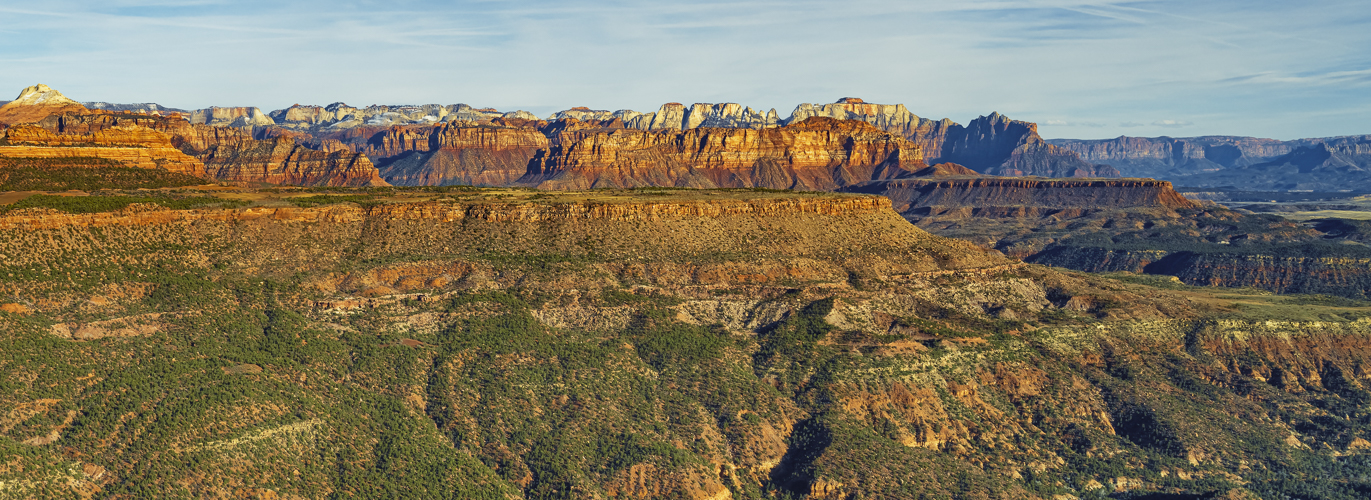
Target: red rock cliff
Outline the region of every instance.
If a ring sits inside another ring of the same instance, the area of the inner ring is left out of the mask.
[[[708,128],[654,132],[630,129],[616,129],[589,134],[575,140],[562,139],[529,167],[529,174],[519,182],[548,189],[582,189],[600,187],[666,186],[695,187],[755,187],[807,190],[829,190],[870,180],[902,177],[926,166],[920,148],[901,137],[880,130],[862,121],[813,118],[785,127],[755,130]]]

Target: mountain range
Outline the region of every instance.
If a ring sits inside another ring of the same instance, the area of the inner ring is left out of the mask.
[[[1319,191],[1369,191],[1371,186],[1371,135],[1283,140],[1227,136],[1207,136],[1182,138],[1160,137],[1153,138],[1125,137],[1103,140],[1052,139],[1046,142],[1079,154],[1084,160],[1111,165],[1126,175],[1169,180],[1183,186],[1206,187],[1229,187],[1247,190],[1280,191],[1298,190]]]

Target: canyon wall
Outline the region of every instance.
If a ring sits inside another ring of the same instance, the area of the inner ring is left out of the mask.
[[[276,137],[264,140],[255,139],[251,127],[224,127],[190,123],[180,118],[140,114],[112,113],[66,113],[48,116],[36,124],[11,127],[7,132],[10,142],[49,149],[43,152],[32,148],[0,154],[28,155],[38,157],[81,155],[103,157],[135,166],[158,168],[225,181],[281,183],[307,185],[354,186],[384,185],[375,168],[364,154],[344,150],[324,151],[309,148],[289,137]]]
[[[1045,209],[1055,211],[1065,209],[1088,210],[1158,207],[1173,208],[1194,208],[1199,205],[1176,193],[1169,182],[1145,179],[1092,180],[1044,179],[1023,179],[1008,177],[975,177],[898,179],[852,186],[848,191],[878,194],[890,198],[899,212],[925,214],[960,209],[980,211]]]
[[[681,187],[755,187],[803,190],[827,190],[871,180],[899,177],[925,167],[920,149],[909,141],[861,122],[814,118],[784,127],[755,130],[743,129],[698,128],[680,132],[653,132],[625,129],[596,132],[551,148],[543,157],[535,158],[521,184],[550,189],[584,189],[598,187],[672,186]]]
[[[1361,171],[1371,167],[1371,136],[1354,136],[1302,139],[1287,141],[1249,137],[1213,136],[1176,138],[1166,137],[1147,138],[1126,136],[1113,139],[1097,140],[1051,139],[1049,143],[1075,152],[1088,161],[1108,164],[1131,176],[1146,176],[1176,181],[1188,186],[1218,186],[1227,185],[1256,190],[1310,189],[1316,190],[1359,189],[1371,188],[1351,178],[1317,172],[1309,175],[1313,165],[1324,161],[1331,154],[1333,167],[1349,166]],[[1296,165],[1296,170],[1270,173],[1287,164]],[[1308,157],[1321,155],[1325,157],[1313,162]],[[1351,180],[1356,186],[1337,186]]]
[[[0,147],[0,156],[15,158],[55,158],[92,157],[112,160],[131,167],[168,170],[172,172],[201,177],[207,176],[204,164],[199,160],[184,153],[173,145],[171,139],[162,133],[141,125],[128,125],[114,126],[85,134],[55,134],[37,125],[23,124],[7,128],[2,137],[9,145]]]

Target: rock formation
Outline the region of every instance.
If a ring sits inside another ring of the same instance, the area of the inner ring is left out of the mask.
[[[536,116],[524,111],[503,113],[491,108],[475,108],[467,104],[439,105],[435,104],[396,106],[373,105],[365,108],[357,108],[338,102],[327,106],[295,105],[285,109],[271,112],[269,121],[279,126],[291,129],[325,133],[365,126],[384,127],[399,125],[422,125],[458,121],[480,122],[501,118],[536,120]]]
[[[346,149],[331,152],[311,149],[299,143],[296,138],[276,136],[263,140],[255,139],[251,129],[242,127],[223,127],[190,123],[178,117],[99,112],[52,115],[31,126],[16,126],[7,131],[12,149],[31,144],[44,149],[15,149],[7,153],[0,146],[0,154],[40,157],[92,156],[114,160],[131,166],[166,169],[175,172],[228,181],[343,186],[385,185],[366,156]]]
[[[600,187],[674,186],[679,187],[755,187],[804,190],[827,190],[871,180],[901,177],[925,167],[920,149],[906,140],[862,122],[813,118],[780,128],[750,129],[696,128],[679,132],[653,132],[630,129],[613,129],[555,145],[543,156],[535,158],[521,184],[550,189],[584,189]]]
[[[1309,189],[1371,189],[1371,185],[1357,184],[1358,180],[1352,177],[1331,177],[1326,174],[1304,175],[1269,175],[1262,173],[1286,164],[1288,159],[1279,159],[1302,148],[1318,149],[1322,144],[1335,158],[1333,163],[1371,170],[1371,154],[1366,153],[1371,144],[1371,136],[1355,136],[1303,139],[1288,141],[1248,137],[1216,136],[1177,138],[1166,137],[1148,138],[1126,137],[1104,140],[1052,139],[1049,143],[1077,152],[1087,161],[1109,164],[1129,175],[1162,178],[1190,186],[1220,186],[1225,185],[1254,190]],[[1254,170],[1243,170],[1260,165]]]
[[[200,177],[206,177],[205,166],[201,161],[186,154],[174,146],[170,138],[164,133],[137,124],[116,125],[89,133],[58,134],[34,124],[22,124],[10,127],[4,131],[3,139],[8,145],[0,146],[0,156],[15,158],[63,158],[90,157],[111,160],[130,167],[157,169]],[[55,117],[49,117],[43,122],[53,122]]]
[[[11,124],[36,122],[52,114],[68,112],[83,112],[87,110],[80,103],[68,98],[59,92],[43,84],[38,84],[23,89],[15,100],[6,103],[0,107],[0,124]]]
[[[1038,135],[1036,124],[1010,119],[997,113],[975,119],[965,127],[954,125],[947,131],[946,138],[941,147],[939,160],[959,163],[979,172],[994,175],[1061,177],[1118,177],[1121,173],[1106,165],[1095,165],[1082,160],[1076,153],[1049,144]]]
[[[82,104],[89,110],[95,110],[117,112],[143,113],[162,116],[168,116],[174,114],[179,114],[184,116],[188,116],[192,113],[187,110],[175,108],[170,108],[154,103],[129,103],[125,104],[102,102],[86,102]]]
[[[191,111],[188,117],[190,123],[224,127],[249,127],[274,125],[274,121],[259,109],[254,107],[212,107]]]
[[[255,140],[243,143],[213,145],[201,155],[208,171],[215,179],[292,185],[319,186],[382,186],[387,185],[379,176],[377,169],[366,156],[345,151],[326,152],[308,148],[290,139],[277,138],[268,140]]]
[[[882,195],[891,199],[896,209],[912,218],[933,215],[964,213],[968,216],[997,214],[1036,217],[1066,210],[1089,210],[1161,207],[1173,209],[1195,208],[1199,205],[1176,193],[1169,182],[1144,179],[1075,180],[1067,179],[1026,179],[1010,177],[965,177],[965,173],[940,165],[944,172],[954,171],[953,178],[941,179],[942,173],[921,171],[917,174],[925,177],[877,181],[853,186],[844,190]]]
[[[527,173],[530,160],[549,145],[548,138],[535,128],[488,125],[475,126],[469,123],[456,122],[429,127],[391,127],[373,136],[368,142],[364,151],[370,158],[385,158],[380,164],[380,176],[393,185],[415,186],[424,185],[450,185],[507,186],[513,184]]]

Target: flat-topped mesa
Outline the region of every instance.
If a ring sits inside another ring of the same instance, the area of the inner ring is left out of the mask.
[[[139,124],[131,123],[111,126],[85,133],[57,134],[37,124],[18,124],[5,129],[0,135],[10,145],[0,146],[0,157],[21,158],[61,158],[90,157],[111,160],[129,167],[166,170],[171,172],[207,178],[205,166],[200,160],[186,154],[176,147],[166,134]],[[43,122],[53,122],[56,117],[50,116]]]
[[[925,167],[920,148],[903,138],[858,121],[814,118],[784,127],[760,129],[696,128],[680,132],[621,129],[592,133],[574,141],[553,146],[544,157],[535,158],[521,184],[547,189],[585,189],[603,187],[668,186],[705,188],[720,187],[751,187],[829,191],[870,180],[902,177]]]
[[[958,177],[931,177],[889,180],[854,186],[845,191],[879,194],[890,198],[896,210],[911,218],[929,215],[947,215],[960,212],[990,215],[1003,210],[1007,215],[1024,211],[1039,211],[1119,209],[1157,207],[1176,209],[1199,207],[1196,203],[1177,193],[1169,182],[1147,179],[1056,179],[1001,177]]]
[[[481,202],[461,203],[439,202],[390,203],[363,207],[347,204],[310,208],[291,208],[194,209],[176,210],[146,205],[111,212],[70,214],[53,211],[22,212],[0,215],[0,229],[48,229],[69,226],[91,227],[140,225],[206,221],[243,221],[265,219],[287,222],[359,222],[369,217],[391,220],[437,221],[450,222],[470,219],[491,222],[530,222],[657,221],[676,218],[711,218],[742,215],[779,216],[798,214],[837,215],[866,215],[887,212],[891,209],[891,202],[883,197],[851,195],[826,195],[820,196],[749,199],[715,199],[632,201],[515,202]],[[581,193],[567,192],[571,197]]]
[[[116,213],[68,214],[45,209],[31,209],[0,215],[0,231],[24,236],[0,246],[26,247],[29,241],[52,241],[42,234],[98,227],[155,238],[171,238],[193,246],[194,242],[213,241],[216,248],[234,248],[234,263],[286,273],[386,256],[481,259],[483,255],[521,256],[578,255],[594,266],[651,266],[652,279],[685,282],[770,282],[818,275],[845,282],[853,268],[886,275],[963,270],[977,272],[1014,266],[1006,257],[965,242],[936,237],[902,220],[885,198],[842,194],[795,194],[714,192],[662,195],[596,192],[555,194],[551,199],[494,201],[384,203],[365,207],[348,204],[311,208],[246,208],[173,210],[137,204]],[[20,264],[39,264],[55,258],[45,251],[19,255],[6,250]],[[720,253],[746,255],[743,261],[720,262]],[[363,255],[339,249],[360,248]]]

